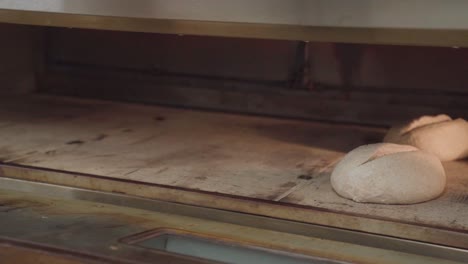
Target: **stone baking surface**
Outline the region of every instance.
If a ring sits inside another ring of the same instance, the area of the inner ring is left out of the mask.
[[[361,204],[340,197],[331,188],[329,177],[335,163],[349,151],[361,145],[380,142],[387,129],[331,123],[298,121],[181,109],[44,96],[30,96],[2,99],[0,110],[0,160],[6,163],[85,173],[197,190],[323,209],[368,217],[468,231],[468,160],[444,163],[447,176],[447,189],[440,198],[424,203],[412,205],[391,205]]]

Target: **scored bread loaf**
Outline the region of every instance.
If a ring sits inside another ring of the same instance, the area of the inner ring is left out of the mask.
[[[396,126],[390,129],[384,139],[384,142],[409,145],[414,146],[422,150],[433,154],[443,161],[447,161],[461,159],[468,157],[468,123],[463,119],[458,119],[452,120],[448,115],[439,115],[437,116],[424,116],[418,119],[414,120],[408,124],[403,126]]]
[[[331,178],[331,183],[334,190],[341,196],[359,202],[379,203],[388,204],[409,204],[422,202],[436,198],[444,191],[446,180],[444,169],[439,159],[434,155],[421,151],[413,146],[392,144],[388,143],[380,143],[378,144],[365,145],[355,149],[350,152],[337,164],[332,173]]]

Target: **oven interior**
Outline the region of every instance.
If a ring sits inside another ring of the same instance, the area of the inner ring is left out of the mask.
[[[242,213],[262,217],[342,229],[468,250],[468,162],[464,160],[443,163],[448,179],[446,191],[439,199],[416,205],[393,205],[359,204],[340,197],[331,189],[329,177],[334,165],[349,151],[361,145],[380,142],[391,125],[424,115],[445,114],[468,119],[468,48],[355,44],[199,36],[46,27],[0,24],[0,134],[0,175],[4,177],[4,186],[15,186],[30,195],[35,193],[35,187],[20,187],[16,181],[26,181],[134,197],[213,210]],[[13,200],[14,194],[1,194]]]

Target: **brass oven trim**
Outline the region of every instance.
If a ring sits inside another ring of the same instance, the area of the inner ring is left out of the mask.
[[[468,255],[467,250],[433,244],[335,228],[318,225],[278,219],[256,215],[183,204],[106,192],[95,191],[78,188],[0,177],[1,189],[8,198],[9,193],[19,197],[28,192],[25,197],[17,201],[13,198],[5,201],[6,210],[17,208],[26,209],[21,213],[28,215],[28,208],[36,206],[42,214],[60,215],[64,216],[69,214],[56,207],[44,209],[43,204],[48,204],[52,201],[62,201],[68,210],[73,210],[79,202],[87,206],[94,203],[103,204],[94,208],[108,208],[104,205],[117,206],[121,212],[133,214],[140,210],[146,211],[150,214],[155,213],[164,218],[157,222],[136,220],[132,221],[124,237],[119,232],[112,235],[120,248],[127,248],[139,238],[146,237],[159,230],[172,231],[180,230],[180,221],[177,225],[178,218],[184,218],[183,222],[190,218],[206,221],[207,226],[187,223],[187,228],[183,226],[183,233],[202,235],[207,238],[222,239],[239,244],[257,246],[295,253],[334,259],[334,255],[320,254],[316,255],[318,249],[313,247],[305,249],[294,248],[292,252],[290,247],[283,243],[273,243],[256,238],[261,237],[262,232],[277,232],[298,237],[316,239],[314,245],[329,243],[336,245],[328,248],[333,251],[335,246],[339,254],[347,245],[360,247],[362,251],[355,256],[375,256],[377,252],[393,252],[404,255],[409,254],[415,256],[418,261],[413,263],[427,263],[428,258],[464,263]],[[235,226],[242,226],[259,232],[254,235],[241,238],[230,232],[226,233],[219,227],[225,224],[231,229],[238,230]],[[66,221],[75,219],[81,213],[72,213]],[[386,262],[392,263],[393,254],[389,254],[390,258],[385,257]],[[117,221],[117,214],[110,213],[112,221]],[[27,221],[36,221],[31,213],[31,219]],[[29,200],[34,199],[31,205],[27,205]],[[104,228],[113,234],[112,229]],[[107,226],[100,222],[99,226]],[[210,232],[211,228],[218,231]],[[103,215],[110,215],[107,211]]]
[[[233,196],[215,194],[207,192],[188,190],[181,188],[171,187],[128,180],[116,179],[100,176],[45,169],[39,169],[25,166],[0,164],[0,179],[13,179],[58,185],[65,188],[69,187],[134,197],[138,199],[149,199],[154,202],[174,203],[170,206],[164,205],[165,210],[174,210],[183,211],[191,215],[200,213],[200,209],[190,210],[192,206],[206,210],[216,210],[211,215],[215,221],[220,217],[224,221],[235,221],[231,214],[239,214],[265,218],[261,221],[252,219],[248,222],[258,228],[267,228],[267,218],[321,226],[316,230],[309,231],[330,233],[322,228],[340,228],[344,232],[349,233],[351,241],[356,241],[355,232],[363,232],[368,235],[365,239],[357,239],[362,242],[371,241],[373,246],[378,246],[378,241],[368,240],[370,236],[386,236],[396,239],[407,239],[412,240],[416,243],[428,243],[464,249],[468,249],[468,233],[457,230],[452,230],[435,227],[368,217],[325,210],[320,208],[296,206],[279,202],[271,202],[255,199]],[[392,244],[388,241],[384,241],[385,247]],[[263,226],[258,226],[259,222]],[[287,227],[292,230],[291,226]],[[135,206],[139,206],[138,202]]]
[[[0,178],[1,186],[2,208],[6,213],[2,219],[2,224],[6,226],[15,222],[15,228],[1,230],[0,241],[8,244],[12,241],[19,240],[30,249],[40,249],[48,253],[66,253],[76,256],[100,257],[104,261],[110,256],[121,259],[125,264],[128,259],[139,263],[162,258],[164,263],[172,261],[179,263],[182,257],[186,259],[185,263],[211,263],[194,258],[131,245],[122,240],[130,235],[144,235],[157,230],[179,230],[212,238],[231,241],[246,246],[250,245],[318,258],[365,263],[420,263],[464,263],[468,255],[466,250],[419,242],[369,234],[265,217],[154,200],[123,195],[6,178]],[[82,234],[96,239],[85,241],[66,239],[68,237],[80,237]],[[38,225],[44,227],[45,232],[34,228]]]

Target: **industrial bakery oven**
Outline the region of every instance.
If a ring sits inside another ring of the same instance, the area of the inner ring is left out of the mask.
[[[336,195],[330,184],[330,175],[337,162],[348,152],[361,145],[380,142],[391,125],[424,115],[447,114],[455,118],[468,118],[468,20],[465,15],[468,3],[460,1],[199,1],[104,1],[0,1],[0,96],[0,263],[427,263],[468,263],[468,161],[462,160],[442,163],[448,179],[444,193],[434,200],[412,205],[389,205],[355,202]]]

